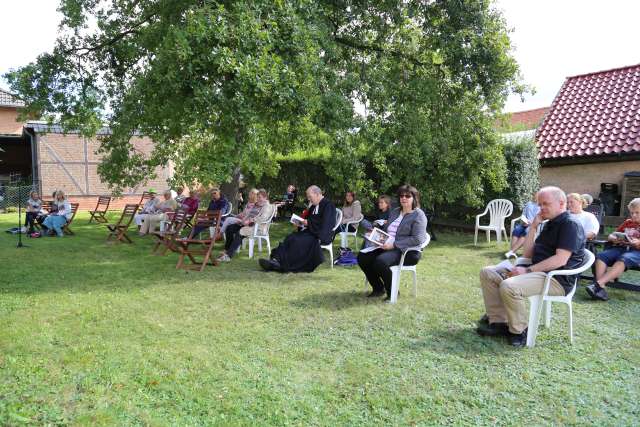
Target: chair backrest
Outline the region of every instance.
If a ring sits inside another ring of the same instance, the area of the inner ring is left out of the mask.
[[[335,231],[340,225],[342,221],[343,215],[342,209],[336,208],[336,221],[332,231]]]
[[[198,211],[195,215],[193,220],[194,224],[190,237],[194,237],[193,234],[196,229],[204,230],[208,228],[213,227],[219,228],[221,220],[222,215],[222,211],[218,210],[212,211],[209,210],[205,211]]]
[[[272,211],[270,216],[268,220],[259,223],[255,223],[253,233],[254,236],[268,236],[269,232],[270,226],[277,212],[277,208],[275,204],[269,204]]]
[[[187,215],[186,211],[182,209],[175,210],[175,212],[171,221],[166,230],[169,230],[178,233],[184,228],[186,221]]]
[[[582,272],[586,270],[591,267],[591,266],[595,261],[595,256],[592,252],[587,249],[584,249],[584,254],[583,261],[580,266],[575,269],[580,271],[578,272]],[[566,296],[571,297],[576,290],[579,278],[579,275],[577,275],[574,280],[574,284],[571,291]]]
[[[229,203],[228,201],[226,210],[220,215],[223,217],[225,217],[231,214],[233,209],[233,205],[230,201]]]
[[[425,242],[423,242],[420,246],[421,250],[422,250],[429,245],[431,238],[430,234],[427,231],[426,235],[426,239]]]
[[[510,217],[513,211],[513,205],[511,201],[504,199],[494,199],[489,202],[487,207],[490,215],[490,224],[493,226],[504,226],[504,218]]]
[[[72,222],[76,214],[79,207],[79,203],[70,203],[71,207],[72,216],[71,217],[67,222],[69,224]]]
[[[597,218],[598,222],[602,226],[605,214],[604,208],[605,207],[600,204],[596,204],[592,203],[593,204],[588,205],[584,210],[591,213]]]
[[[125,226],[127,229],[133,220],[136,213],[139,207],[139,204],[126,204],[124,208],[120,218],[117,224],[119,226]]]
[[[111,200],[111,196],[98,196],[98,199],[95,211],[107,211]]]

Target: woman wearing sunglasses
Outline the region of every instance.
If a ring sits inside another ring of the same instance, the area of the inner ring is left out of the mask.
[[[392,274],[390,267],[399,264],[404,249],[420,245],[426,241],[426,236],[427,219],[424,212],[419,208],[419,192],[412,186],[404,185],[399,188],[397,193],[399,198],[400,207],[395,209],[390,213],[388,221],[383,230],[389,235],[384,244],[373,250],[361,251],[358,256],[358,264],[374,290],[367,296],[376,297],[387,294],[385,299],[390,299],[391,290]],[[417,264],[421,256],[420,252],[410,250],[405,257],[404,264],[408,266]]]

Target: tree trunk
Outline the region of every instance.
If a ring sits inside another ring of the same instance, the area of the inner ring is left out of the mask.
[[[234,212],[237,212],[238,204],[237,196],[240,186],[241,172],[239,167],[235,167],[232,176],[231,181],[227,183],[221,185],[221,191],[233,205]]]

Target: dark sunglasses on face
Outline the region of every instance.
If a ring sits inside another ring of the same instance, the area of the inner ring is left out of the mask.
[[[403,194],[399,195],[399,198],[410,198],[414,197],[410,194]]]

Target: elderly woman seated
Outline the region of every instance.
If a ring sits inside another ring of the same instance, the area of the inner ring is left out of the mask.
[[[71,218],[73,215],[71,205],[67,198],[62,190],[58,190],[55,195],[51,211],[44,221],[42,225],[47,231],[54,230],[58,237],[63,237],[63,228]]]
[[[172,198],[171,190],[166,190],[163,194],[164,200],[156,204],[155,205],[155,211],[147,213],[144,218],[140,230],[140,236],[143,236],[151,232],[155,231],[158,227],[161,221],[165,221],[168,219],[167,214],[173,212],[177,209],[178,205],[175,199]]]
[[[266,223],[271,219],[275,206],[270,204],[268,198],[268,194],[265,189],[256,190],[257,198],[255,202],[251,203],[253,206],[249,212],[246,208],[242,214],[230,219],[234,221],[229,225],[229,218],[222,227],[225,229],[225,249],[218,258],[218,261],[227,262],[235,255],[240,247],[244,238],[251,235],[255,223]],[[250,200],[252,194],[250,191]]]
[[[600,225],[596,217],[592,213],[582,210],[589,205],[588,201],[579,194],[575,193],[571,193],[567,195],[567,206],[570,213],[570,217],[580,223],[584,231],[585,237],[588,240],[594,239],[597,235],[599,231]]]
[[[242,223],[245,219],[250,218],[257,216],[261,209],[261,205],[257,205],[258,197],[259,190],[254,188],[249,191],[248,196],[248,200],[247,204],[241,213],[237,215],[227,217],[220,229],[221,235],[225,233],[227,229],[230,225]]]

